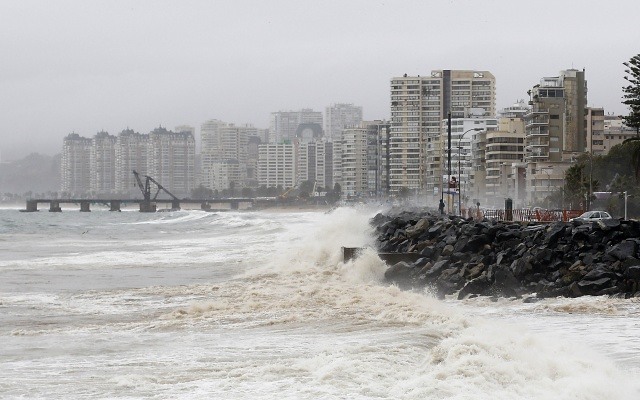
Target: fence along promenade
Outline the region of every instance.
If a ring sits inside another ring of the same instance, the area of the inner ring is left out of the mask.
[[[506,221],[512,221],[523,222],[527,221],[548,222],[555,222],[562,221],[566,222],[580,215],[585,211],[581,210],[568,210],[518,209],[509,210],[505,209],[481,210],[476,208],[468,210],[468,217],[479,219],[485,218]]]

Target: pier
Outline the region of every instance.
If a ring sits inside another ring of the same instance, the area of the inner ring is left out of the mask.
[[[200,204],[200,209],[206,211],[210,211],[213,205],[226,205],[232,210],[239,210],[241,204],[253,206],[255,199],[251,198],[225,198],[203,199],[169,199],[165,200],[161,199],[157,199],[153,201],[142,199],[76,199],[72,198],[66,199],[30,199],[26,201],[26,208],[20,211],[29,212],[39,212],[38,208],[39,204],[48,204],[48,212],[62,212],[61,204],[68,204],[79,205],[79,212],[91,212],[91,205],[100,204],[109,207],[109,211],[120,211],[123,204],[139,204],[139,208],[140,212],[157,212],[157,203],[164,204],[171,204],[171,210],[180,210],[182,204]]]

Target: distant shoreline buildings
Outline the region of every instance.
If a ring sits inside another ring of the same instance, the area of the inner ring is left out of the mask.
[[[106,132],[99,132],[92,138],[86,138],[74,133],[68,135],[64,138],[61,165],[61,192],[71,196],[84,196],[117,195],[125,198],[139,193],[132,170],[136,170],[139,174],[152,176],[172,191],[175,195],[186,196],[194,189],[195,167],[195,142],[192,131],[174,132],[160,126],[147,134],[140,134],[130,129],[125,129],[117,136],[110,135]]]
[[[218,192],[277,187],[282,193],[305,184],[317,191],[327,191],[339,186],[346,197],[379,198],[411,196],[433,205],[446,198],[448,210],[457,212],[457,206],[481,204],[501,208],[508,197],[519,207],[535,205],[563,185],[564,174],[580,154],[604,154],[635,132],[626,128],[618,117],[605,115],[605,109],[588,107],[585,70],[568,69],[553,77],[544,77],[527,91],[529,98],[503,110],[496,110],[496,79],[490,71],[462,70],[434,70],[423,76],[399,76],[390,79],[390,120],[363,121],[362,107],[346,103],[330,104],[323,112],[307,109],[272,112],[268,129],[211,119],[202,123],[197,144],[195,128],[184,125],[170,131],[161,127],[143,135],[126,128],[116,136],[100,131],[91,139],[72,133],[63,140],[60,191],[79,196],[103,194],[137,195],[132,169],[151,176],[176,195],[187,198],[198,185]]]

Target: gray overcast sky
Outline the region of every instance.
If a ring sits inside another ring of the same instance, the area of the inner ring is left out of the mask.
[[[3,161],[19,158],[33,151],[52,155],[61,151],[63,137],[73,131],[89,138],[101,129],[115,135],[127,126],[144,134],[160,125],[171,129],[184,123],[199,128],[203,121],[214,118],[235,123],[250,123],[266,129],[271,111],[311,108],[321,111],[330,103],[347,102],[362,106],[365,119],[389,118],[389,81],[392,76],[426,74],[435,69],[472,69],[492,71],[497,81],[497,104],[500,108],[526,97],[526,91],[544,76],[556,76],[561,69],[586,69],[589,91],[589,104],[620,115],[628,112],[621,103],[624,69],[622,63],[640,52],[640,2],[636,0],[607,1],[518,0],[383,1],[315,0],[144,1],[2,0],[0,4],[0,153]]]

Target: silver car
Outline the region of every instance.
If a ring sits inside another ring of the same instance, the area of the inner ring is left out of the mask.
[[[606,219],[612,219],[611,215],[608,213],[604,211],[589,211],[584,213],[577,217],[571,219],[570,221],[596,221]]]

